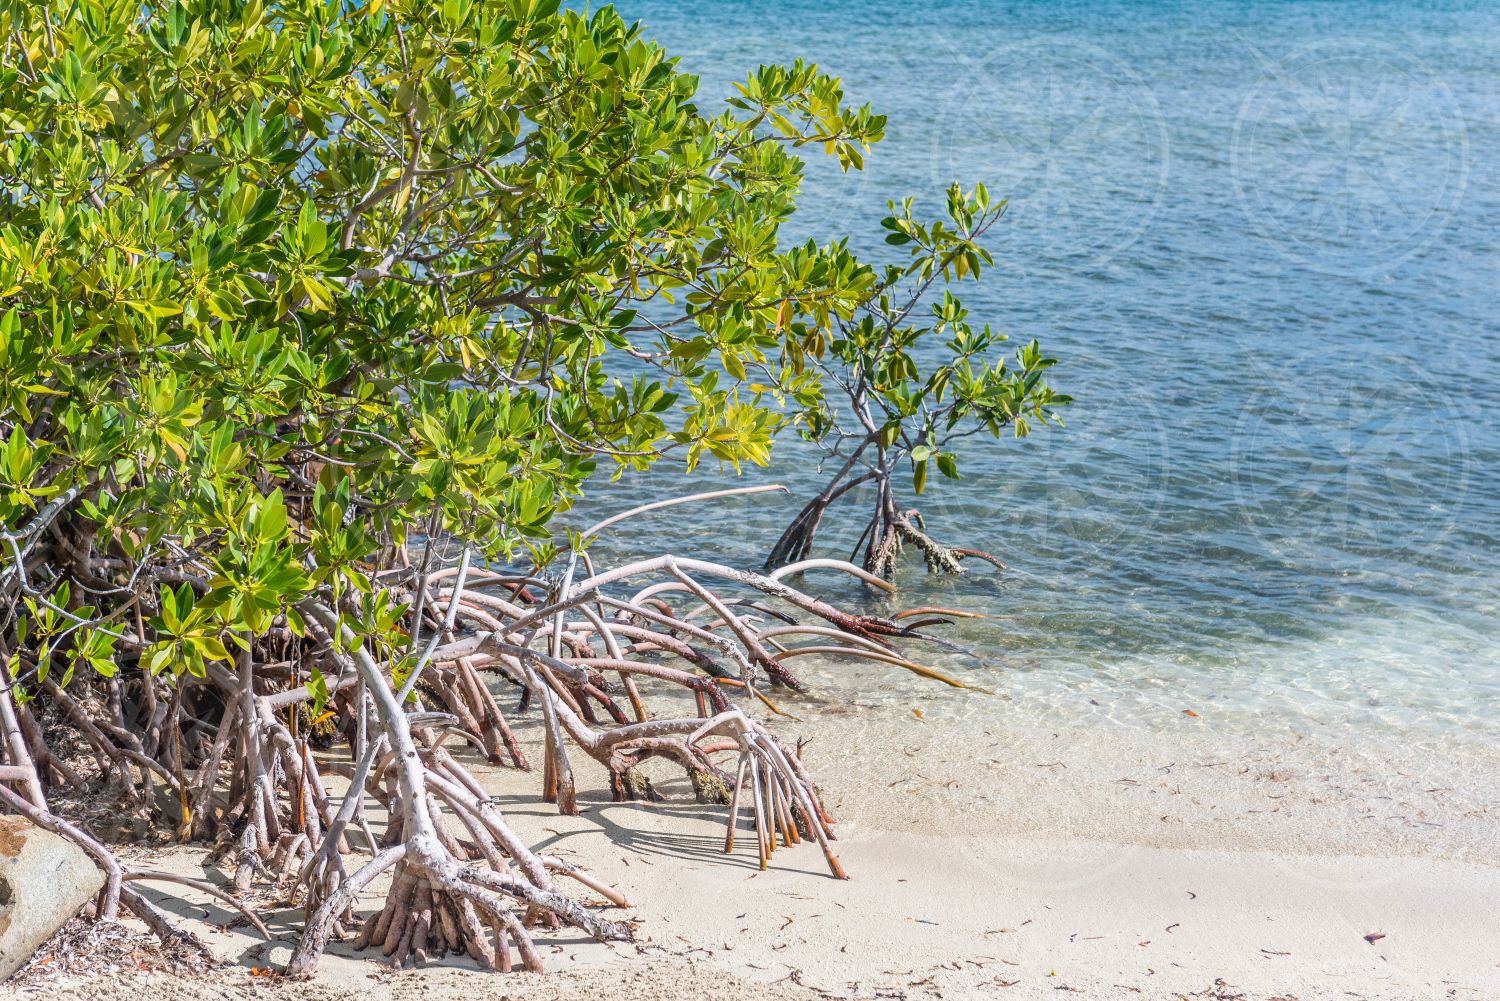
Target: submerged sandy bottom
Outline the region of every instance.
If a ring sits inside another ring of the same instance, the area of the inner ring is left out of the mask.
[[[354,958],[335,944],[313,984],[288,984],[246,972],[285,961],[301,914],[282,910],[267,919],[277,938],[268,945],[246,929],[219,930],[232,915],[211,901],[154,894],[236,967],[194,981],[135,974],[46,983],[45,990],[82,998],[333,998],[379,996],[422,998],[811,998],[815,997],[1008,998],[1423,999],[1500,998],[1500,874],[1496,800],[1479,762],[1288,734],[1255,739],[1216,733],[1210,721],[1188,720],[1176,734],[1100,727],[1063,732],[966,726],[827,702],[807,702],[777,728],[813,738],[805,753],[840,824],[839,851],[852,880],[829,879],[815,845],[781,849],[765,873],[749,854],[723,855],[723,808],[698,806],[665,766],[655,773],[669,800],[658,804],[608,802],[601,773],[578,761],[583,816],[562,817],[536,799],[538,776],[485,768],[481,772],[517,829],[534,844],[575,859],[625,892],[635,904],[639,942],[606,947],[565,934],[543,941],[553,973],[491,977],[453,966],[392,972],[372,953]],[[201,856],[173,848],[136,865],[196,873]]]

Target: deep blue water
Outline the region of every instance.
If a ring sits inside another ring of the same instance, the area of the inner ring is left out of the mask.
[[[758,63],[804,56],[843,76],[848,94],[890,116],[888,135],[861,174],[841,175],[825,160],[812,164],[794,235],[845,235],[876,256],[885,199],[915,193],[935,212],[949,181],[983,182],[1012,206],[991,240],[999,268],[962,294],[971,310],[1021,340],[1037,337],[1060,361],[1053,381],[1076,398],[1065,428],[991,446],[976,439],[964,482],[937,484],[922,506],[935,533],[997,553],[1013,571],[928,581],[918,562],[905,573],[903,602],[959,602],[1010,618],[962,631],[987,662],[934,657],[999,689],[986,709],[1037,718],[1165,721],[1188,707],[1235,728],[1352,726],[1412,741],[1495,738],[1500,721],[1500,281],[1500,5],[1489,3],[1252,2],[1131,3],[625,2],[618,4],[701,76],[705,108]],[[754,500],[636,523],[631,548],[705,550],[756,563],[797,503]],[[807,493],[817,477],[795,442],[782,448],[773,478]],[[857,502],[824,549],[842,556],[863,519]],[[681,493],[681,484],[653,477],[640,490]],[[853,600],[859,593],[820,578],[830,594]],[[622,493],[604,493],[599,508],[622,507]]]

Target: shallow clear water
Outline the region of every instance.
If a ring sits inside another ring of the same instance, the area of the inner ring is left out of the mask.
[[[1500,344],[1500,8],[1490,3],[1116,3],[668,2],[620,2],[702,78],[705,105],[756,64],[803,55],[842,75],[849,93],[891,116],[888,138],[855,176],[815,163],[794,231],[820,237],[851,232],[869,253],[880,253],[878,224],[886,198],[937,193],[951,180],[981,181],[1012,204],[992,243],[1000,268],[964,293],[965,304],[1020,339],[1036,337],[1061,361],[1053,380],[1076,398],[1065,429],[975,449],[962,484],[939,483],[922,505],[934,533],[997,553],[1013,570],[929,581],[917,562],[904,577],[903,603],[953,603],[1009,617],[956,632],[985,662],[942,654],[928,658],[998,690],[995,699],[973,699],[893,676],[872,697],[898,703],[922,696],[930,712],[1166,725],[1188,707],[1223,727],[1357,730],[1419,744],[1490,743],[1500,730]],[[798,502],[756,499],[633,523],[631,550],[692,549],[757,562]],[[783,446],[774,477],[806,495],[817,481],[804,450]],[[589,513],[683,486],[655,479],[599,493]],[[822,577],[807,585],[853,601],[860,592]],[[825,551],[847,553],[853,531],[829,531]]]

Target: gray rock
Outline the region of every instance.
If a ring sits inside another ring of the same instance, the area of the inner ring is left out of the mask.
[[[79,847],[16,816],[0,816],[0,982],[8,978],[44,943],[97,893],[103,884],[103,874]]]

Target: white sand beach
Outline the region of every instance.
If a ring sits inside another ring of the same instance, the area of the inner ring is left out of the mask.
[[[869,720],[814,706],[783,730],[815,736],[805,752],[838,819],[839,853],[852,879],[830,879],[815,846],[783,847],[765,873],[747,852],[723,855],[723,809],[694,804],[686,785],[661,768],[662,803],[610,803],[600,774],[581,771],[582,816],[564,818],[535,798],[536,776],[497,769],[482,772],[514,824],[534,844],[582,862],[633,900],[638,941],[606,947],[567,933],[545,938],[547,976],[483,974],[452,963],[392,972],[374,951],[356,956],[335,943],[311,985],[249,974],[286,960],[297,912],[274,912],[269,945],[244,926],[221,930],[233,913],[191,891],[151,892],[232,965],[197,979],[123,971],[84,978],[35,976],[9,991],[14,996],[209,998],[508,997],[515,1000],[604,995],[621,998],[1048,998],[1381,999],[1482,999],[1500,996],[1500,882],[1492,796],[1475,784],[1483,763],[1335,747],[1295,734],[1253,740],[1214,732],[1212,719],[1185,719],[1179,735],[1114,730],[978,732],[889,716]],[[202,856],[174,847],[135,861],[136,866],[194,872]]]

